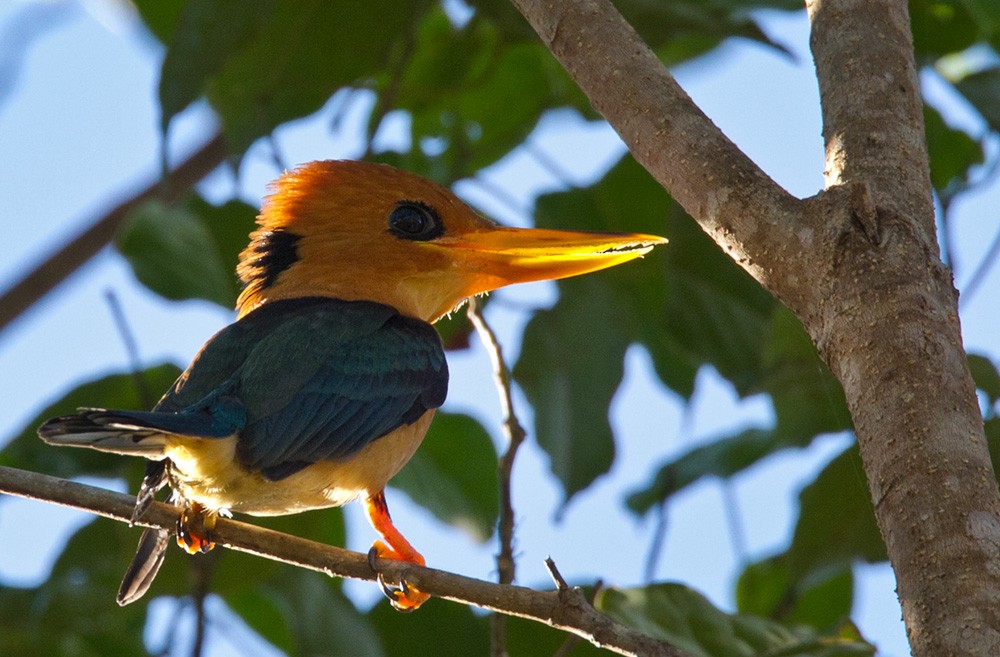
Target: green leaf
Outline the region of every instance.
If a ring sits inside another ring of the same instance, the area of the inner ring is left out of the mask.
[[[609,470],[614,457],[615,447],[607,410],[623,374],[623,357],[630,340],[621,327],[629,325],[623,300],[597,275],[566,281],[561,287],[564,293],[554,308],[537,313],[525,329],[521,352],[514,369],[514,375],[535,411],[535,436],[550,458],[550,468],[563,485],[567,503],[574,494],[588,486],[595,478]]]
[[[183,11],[187,3],[182,0],[132,0],[132,4],[138,11],[143,22],[153,35],[162,43],[168,43],[175,31]]]
[[[480,13],[462,27],[454,26],[441,8],[427,11],[418,28],[412,53],[399,76],[389,75],[381,79],[379,89],[381,96],[393,99],[393,108],[407,110],[411,115],[411,150],[394,163],[444,183],[468,176],[496,161],[523,142],[545,110],[571,101],[581,106],[585,102],[547,50],[535,40],[504,44],[496,27]]]
[[[853,602],[854,580],[851,567],[836,568],[820,573],[806,581],[792,583],[786,555],[782,554],[749,565],[739,577],[736,588],[737,605],[740,612],[768,617],[786,624],[808,625],[822,631],[833,631],[842,626],[849,618]]]
[[[650,484],[633,492],[627,499],[628,508],[641,514],[662,503],[669,497],[706,476],[731,477],[776,452],[791,447],[806,447],[817,435],[850,429],[851,421],[842,388],[819,357],[811,340],[798,320],[784,306],[775,306],[771,322],[771,331],[761,356],[761,370],[756,381],[749,378],[742,380],[748,389],[769,393],[775,409],[776,425],[770,429],[748,429],[695,448],[660,467]]]
[[[475,614],[468,606],[432,598],[414,614],[404,616],[395,611],[383,600],[376,604],[368,614],[368,620],[380,637],[386,655],[413,657],[437,657],[443,655],[490,655],[489,630],[489,620],[484,616]]]
[[[201,0],[186,3],[180,15],[161,68],[159,91],[161,111],[161,130],[165,134],[171,118],[200,97],[208,80],[222,69],[229,58],[248,42],[257,38],[273,15],[276,0],[257,0],[249,4],[243,0]]]
[[[976,354],[969,354],[967,357],[968,363],[976,388],[984,392],[989,400],[990,404],[994,404],[1000,397],[1000,374],[991,359],[985,356]]]
[[[196,298],[208,300],[227,308],[233,308],[239,291],[235,270],[239,252],[247,245],[249,232],[253,229],[256,210],[243,202],[231,201],[221,206],[214,206],[194,196],[183,206],[167,206],[155,201],[140,207],[121,228],[116,238],[116,247],[129,262],[138,280],[158,294],[173,300]]]
[[[965,132],[948,126],[941,115],[933,107],[924,104],[924,119],[930,162],[931,180],[935,189],[941,191],[968,180],[971,167],[984,163],[984,155],[981,144]]]
[[[1000,65],[968,75],[954,84],[956,88],[973,106],[982,115],[992,131],[1000,131]]]
[[[634,512],[640,515],[661,504],[669,497],[706,476],[730,477],[784,447],[776,432],[757,429],[750,429],[732,436],[719,439],[691,450],[674,460],[660,467],[649,485],[630,494],[627,499],[627,505]]]
[[[235,153],[242,153],[256,138],[269,134],[277,125],[318,111],[335,91],[346,86],[365,84],[379,74],[406,28],[411,15],[419,15],[425,5],[408,3],[403,0],[376,0],[364,3],[317,0],[277,0],[272,13],[257,34],[229,56],[221,70],[207,81],[203,91],[221,116],[228,144]]]
[[[748,615],[732,615],[720,611],[703,596],[683,585],[662,583],[636,589],[607,589],[598,596],[598,608],[620,622],[652,636],[670,642],[693,657],[746,657],[761,655],[843,657],[868,656],[874,654],[873,646],[854,637],[836,634],[824,635],[804,626],[787,627],[767,619]]]
[[[498,514],[497,455],[489,435],[479,422],[466,415],[437,413],[421,446],[401,472],[394,477],[391,484],[407,493],[409,497],[435,514],[440,520],[464,529],[476,540],[485,541],[493,534]]]
[[[812,341],[799,320],[783,306],[776,306],[771,319],[769,339],[762,355],[764,372],[756,387],[771,395],[776,415],[775,433],[782,445],[807,446],[818,434],[838,432],[851,429],[853,425],[841,385],[820,358]]]
[[[538,313],[525,329],[524,344],[514,372],[535,410],[535,436],[551,458],[551,466],[567,491],[567,499],[610,468],[615,451],[606,410],[622,376],[624,354],[630,344],[637,341],[648,349],[660,378],[685,398],[691,396],[698,367],[712,365],[744,394],[760,391],[765,364],[759,356],[773,333],[774,299],[727,257],[631,158],[625,158],[592,188],[542,196],[537,205],[538,224],[548,227],[577,229],[666,233],[672,242],[636,263],[559,283],[560,299],[552,309]],[[578,336],[588,336],[582,348]]]
[[[267,639],[277,646],[293,645],[289,653],[293,655],[326,655],[332,653],[364,657],[381,657],[384,653],[377,633],[365,615],[361,614],[336,586],[331,586],[331,580],[316,573],[291,568],[281,580],[272,580],[252,593],[233,601],[233,608],[242,611],[241,616]],[[284,622],[275,624],[278,617]]]
[[[978,39],[979,27],[962,0],[909,0],[909,11],[915,52],[920,63],[926,64],[944,55],[966,49]]]
[[[46,581],[37,587],[28,589],[0,586],[0,624],[5,628],[0,634],[0,654],[26,656],[58,655],[69,657],[98,657],[104,655],[138,656],[147,654],[143,646],[143,630],[145,623],[145,610],[141,604],[122,608],[114,601],[124,564],[120,555],[135,536],[124,524],[104,519],[96,519],[76,532],[70,540]]]
[[[783,9],[800,9],[801,5],[796,6],[789,1],[775,2],[738,2],[691,0],[653,3],[642,0],[627,0],[616,4],[623,15],[668,66],[673,66],[715,49],[726,38],[741,37],[753,40],[789,54],[785,48],[771,40],[751,17],[750,10],[763,7]]]
[[[0,453],[0,464],[23,468],[65,478],[87,475],[102,477],[119,477],[128,470],[136,476],[142,463],[141,459],[129,459],[88,449],[59,448],[45,444],[37,437],[36,428],[49,418],[72,413],[81,407],[95,407],[134,410],[149,409],[162,392],[170,387],[181,371],[173,364],[162,364],[148,368],[137,375],[121,373],[108,375],[77,386],[40,412]],[[149,399],[145,401],[138,387],[140,382]]]
[[[789,551],[789,566],[793,579],[801,579],[832,567],[839,568],[859,560],[874,563],[887,560],[886,549],[876,522],[864,471],[856,444],[832,460],[800,494],[800,512]]]

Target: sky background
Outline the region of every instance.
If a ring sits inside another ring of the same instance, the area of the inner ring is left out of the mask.
[[[55,248],[157,175],[159,157],[156,91],[163,48],[142,30],[126,5],[104,0],[35,3],[7,0],[0,7],[0,221],[7,245],[0,262],[0,289],[4,289]],[[518,455],[514,476],[519,584],[549,586],[542,560],[550,554],[570,581],[618,586],[641,585],[655,522],[638,520],[623,507],[624,494],[647,481],[662,462],[718,435],[767,421],[773,415],[767,399],[738,400],[730,386],[707,367],[700,373],[695,396],[689,406],[658,382],[645,351],[634,346],[628,353],[624,380],[611,409],[619,450],[613,471],[574,499],[559,522],[553,520],[563,495],[548,472],[547,460],[530,439]],[[145,366],[169,360],[183,367],[208,337],[234,318],[232,313],[204,301],[169,302],[141,288],[123,259],[107,248],[0,335],[0,444],[14,435],[38,412],[74,385],[129,366],[106,299],[111,290],[121,302]],[[761,13],[764,31],[792,52],[792,58],[750,42],[732,40],[711,55],[674,71],[699,106],[761,167],[796,196],[809,196],[822,188],[823,151],[817,89],[808,47],[808,24],[804,14]],[[828,461],[850,443],[847,436],[827,436],[806,450],[788,452],[759,464],[727,485],[711,479],[687,489],[670,505],[668,529],[655,573],[656,580],[679,580],[707,594],[719,607],[733,609],[732,586],[742,564],[784,549],[794,528],[797,493]],[[484,173],[488,186],[466,180],[455,190],[480,210],[510,225],[529,225],[532,200],[538,193],[566,187],[531,151],[555,162],[570,183],[587,184],[600,176],[625,150],[609,127],[585,123],[570,111],[549,114],[523,147]],[[65,539],[92,516],[39,503],[7,498],[0,501],[0,539],[0,564],[0,585],[34,585],[45,578]],[[480,578],[494,578],[494,543],[476,544],[458,530],[440,524],[396,491],[388,492],[396,523],[433,565]],[[275,139],[288,166],[315,159],[349,158],[364,148],[357,131],[369,101],[356,96],[349,120],[331,133],[331,106],[277,131]],[[855,620],[885,655],[908,655],[891,569],[887,566],[859,566]],[[953,232],[957,285],[962,288],[1000,227],[1000,186],[962,196],[954,211]],[[449,354],[452,378],[446,410],[473,413],[492,432],[500,448],[499,411],[485,352],[477,344],[466,352]],[[552,304],[556,293],[553,284],[533,284],[500,291],[486,314],[499,334],[509,364],[515,362],[527,307]],[[220,202],[236,195],[256,205],[278,171],[270,147],[259,143],[249,152],[238,181],[227,171],[216,172],[200,188],[208,199]],[[963,330],[969,351],[995,354],[999,274],[993,269],[974,297],[963,300]],[[210,110],[197,105],[174,121],[169,151],[175,162],[215,129]],[[952,124],[982,134],[980,119],[930,74],[922,80],[930,98]],[[347,507],[348,547],[366,551],[373,537],[358,508]],[[210,655],[240,654],[242,639],[238,628],[210,635]],[[404,137],[405,118],[395,115],[377,138],[385,146]],[[347,591],[362,604],[376,603],[381,595],[369,584],[349,583]],[[532,426],[523,396],[514,400],[523,424]],[[159,601],[157,617],[165,619],[173,602]],[[500,201],[486,187],[498,187],[513,199]],[[164,629],[153,622],[148,639],[155,642]],[[217,600],[210,609],[218,618],[226,614]],[[122,490],[122,482],[99,482]]]

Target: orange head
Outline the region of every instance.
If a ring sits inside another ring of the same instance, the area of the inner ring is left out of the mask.
[[[505,228],[485,219],[441,186],[415,175],[384,165],[353,161],[320,161],[304,165],[278,178],[265,202],[248,247],[242,252],[238,272],[245,287],[237,302],[241,316],[265,302],[303,296],[326,296],[349,300],[369,300],[391,305],[404,314],[433,322],[457,307],[468,297],[514,283],[561,278],[598,270],[637,258],[667,240],[651,235]]]

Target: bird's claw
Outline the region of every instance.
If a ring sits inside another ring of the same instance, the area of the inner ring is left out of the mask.
[[[386,580],[377,563],[378,558],[393,558],[392,551],[380,542],[376,542],[368,552],[368,558],[369,566],[376,575],[379,588],[388,599],[391,605],[395,610],[406,613],[413,612],[431,596],[412,587],[403,579],[392,585]]]
[[[191,555],[210,552],[215,546],[214,531],[216,514],[208,512],[198,504],[183,509],[177,523],[177,535],[176,540],[178,545]]]

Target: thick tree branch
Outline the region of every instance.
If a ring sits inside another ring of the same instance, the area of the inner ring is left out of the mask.
[[[854,422],[879,522],[895,572],[911,643],[916,656],[1000,653],[1000,501],[973,386],[965,360],[951,275],[938,259],[926,151],[906,0],[811,0],[812,45],[822,99],[827,155],[827,190],[803,202],[791,198],[756,167],[700,112],[608,0],[512,0],[599,110],[623,138],[633,155],[735,260],[798,315],[843,386]]]
[[[634,157],[686,209],[733,259],[790,306],[797,305],[799,298],[810,294],[808,281],[798,279],[780,280],[773,275],[786,262],[800,262],[812,235],[791,231],[799,204],[732,143],[693,102],[642,39],[607,0],[512,0],[546,45],[584,91],[592,103],[624,140]]]
[[[843,233],[822,303],[809,328],[845,391],[855,424],[876,514],[897,578],[897,589],[915,656],[971,654],[983,655],[1000,653],[1000,501],[975,392],[963,349],[952,274],[939,260],[921,106],[906,0],[815,0],[807,4],[812,25],[811,42],[823,104],[827,185],[863,185],[869,192],[865,205],[854,204],[860,230]]]
[[[496,584],[439,570],[391,560],[379,559],[378,568],[390,581],[404,581],[435,596],[509,615],[531,619],[580,636],[599,646],[620,654],[660,657],[687,657],[680,649],[619,624],[573,595],[578,589],[539,591],[517,586]],[[367,555],[315,542],[221,517],[216,526],[217,543],[226,547],[333,576],[374,581],[376,576],[369,564]],[[123,522],[130,522],[135,500],[131,496],[37,473],[0,466],[0,492],[75,508]],[[155,501],[137,524],[175,531],[179,508]]]
[[[164,178],[150,183],[139,193],[122,202],[91,223],[89,227],[68,242],[4,292],[0,298],[0,331],[42,297],[95,255],[112,240],[123,220],[137,207],[153,198],[159,198],[169,203],[178,200],[199,181],[223,162],[229,153],[221,134],[216,134]]]

